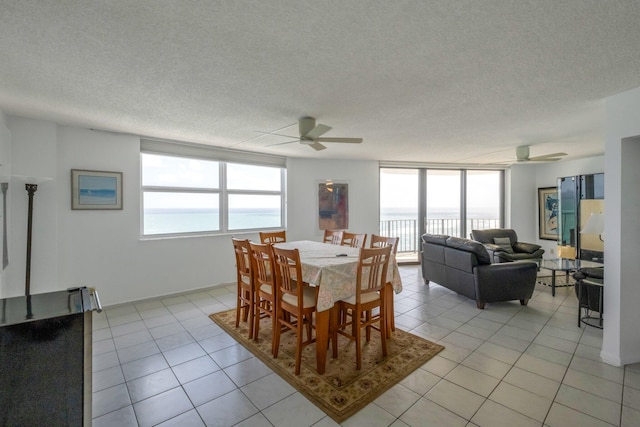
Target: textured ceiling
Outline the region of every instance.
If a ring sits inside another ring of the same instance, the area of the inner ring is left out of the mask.
[[[1,0],[0,5],[0,109],[9,114],[46,119],[64,124],[297,157],[342,158],[451,163],[486,163],[510,160],[517,145],[531,145],[531,156],[563,151],[573,158],[603,153],[604,98],[640,85],[640,1],[569,0],[365,1],[280,0],[186,1],[147,0],[123,1],[79,1]],[[269,146],[287,139],[259,135],[256,131],[274,131],[293,124],[280,132],[296,135],[298,117],[311,116],[334,129],[324,136],[363,137],[363,144],[330,144],[322,153],[297,143]]]

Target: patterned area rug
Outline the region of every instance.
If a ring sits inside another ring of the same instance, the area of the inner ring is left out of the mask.
[[[338,358],[333,360],[329,346],[325,375],[318,375],[316,368],[315,345],[305,346],[302,357],[301,375],[294,376],[295,360],[295,335],[290,332],[282,334],[278,359],[272,357],[271,350],[271,323],[269,319],[261,320],[259,337],[257,341],[247,339],[248,330],[246,322],[241,322],[239,327],[235,328],[235,309],[210,315],[210,318],[279,375],[337,422],[340,423],[358,411],[441,351],[444,347],[419,337],[397,329],[391,339],[387,340],[388,354],[386,358],[382,357],[380,334],[374,331],[370,343],[363,343],[362,360],[362,368],[359,372],[355,368],[355,343],[339,335],[338,348]]]

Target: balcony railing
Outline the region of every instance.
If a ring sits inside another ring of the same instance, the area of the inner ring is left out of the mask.
[[[420,239],[417,220],[400,219],[402,220],[386,220],[380,221],[380,235],[390,237],[399,237],[398,252],[420,252]],[[461,219],[441,218],[443,219],[427,219],[425,222],[425,229],[427,233],[434,234],[443,234],[451,236],[461,236]],[[500,219],[467,219],[466,224],[466,228],[467,232],[476,229],[501,228]]]

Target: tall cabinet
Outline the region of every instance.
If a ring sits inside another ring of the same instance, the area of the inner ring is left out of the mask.
[[[0,299],[0,426],[92,426],[92,310],[100,310],[98,296],[85,287],[66,290]]]
[[[559,229],[558,238],[558,245],[565,253],[573,253],[574,257],[581,259],[601,262],[604,258],[604,247],[602,235],[579,233],[584,227],[592,214],[604,213],[604,173],[596,173],[558,178],[559,205],[558,225]]]

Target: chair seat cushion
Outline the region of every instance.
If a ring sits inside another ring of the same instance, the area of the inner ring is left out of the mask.
[[[316,289],[308,286],[304,286],[303,291],[303,307],[308,308],[312,307],[316,305]],[[296,306],[298,305],[298,301],[297,297],[291,294],[284,294],[282,297],[283,302]]]
[[[266,284],[262,284],[260,287],[260,291],[264,293],[271,294],[273,293],[273,289],[272,286]]]
[[[367,303],[375,301],[380,299],[380,294],[377,292],[369,292],[367,293],[363,293],[361,296],[361,303]],[[355,295],[351,297],[343,300],[344,302],[353,305],[357,304],[356,303],[356,297]]]

